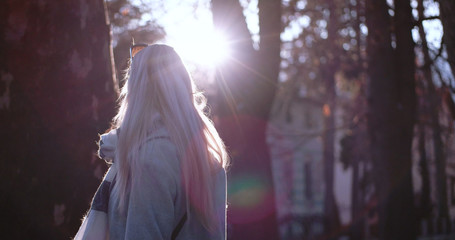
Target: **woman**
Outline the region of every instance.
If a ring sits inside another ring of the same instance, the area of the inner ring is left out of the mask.
[[[225,239],[226,193],[226,177],[225,170],[228,159],[224,145],[210,120],[204,115],[205,98],[197,92],[189,74],[177,53],[170,46],[155,44],[150,46],[141,44],[131,47],[131,63],[126,83],[122,89],[118,114],[113,118],[113,130],[101,136],[99,155],[112,164],[92,201],[92,205],[75,238],[77,239]]]

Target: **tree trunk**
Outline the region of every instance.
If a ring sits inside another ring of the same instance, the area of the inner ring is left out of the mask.
[[[327,25],[328,30],[327,43],[327,48],[330,53],[327,66],[325,65],[326,69],[324,69],[325,77],[326,102],[324,111],[324,132],[323,136],[324,150],[323,155],[324,167],[325,191],[324,205],[325,233],[329,238],[336,236],[340,223],[339,221],[338,208],[336,204],[334,192],[334,163],[335,157],[334,153],[335,147],[335,124],[336,102],[335,79],[335,74],[338,68],[339,63],[337,42],[337,31],[338,17],[337,17],[335,1],[329,1],[327,3],[330,14]]]
[[[367,71],[370,81],[368,87],[369,92],[368,101],[368,127],[370,135],[372,160],[374,168],[376,187],[376,193],[379,205],[377,206],[379,219],[378,226],[378,232],[381,238],[385,240],[387,208],[386,203],[390,190],[390,177],[386,166],[392,146],[390,140],[390,123],[393,122],[393,114],[391,111],[394,107],[392,95],[394,89],[390,86],[394,83],[393,74],[393,50],[391,47],[390,19],[387,13],[387,4],[382,0],[366,0],[366,24],[368,28],[367,45],[367,55],[368,67]]]
[[[430,183],[429,175],[428,162],[426,154],[425,138],[425,127],[423,123],[419,123],[419,153],[420,157],[419,164],[419,169],[421,174],[422,180],[421,198],[420,199],[419,219],[424,220],[427,224],[429,226],[431,214]],[[428,234],[432,234],[432,231],[429,231]]]
[[[364,140],[368,138],[365,121],[363,121],[353,129],[353,134],[356,143],[366,145],[366,147],[358,148],[355,150],[356,154],[353,160],[353,165],[352,169],[353,173],[352,179],[351,206],[351,240],[361,240],[365,238],[365,226],[367,218],[366,217],[365,202],[366,177],[365,171],[366,167],[365,166],[368,160],[366,157],[369,149],[369,141]],[[365,104],[366,100],[365,95],[365,85],[364,80],[366,71],[365,67],[365,59],[361,49],[362,45],[362,34],[360,27],[364,20],[365,16],[364,1],[360,0],[356,0],[355,8],[356,16],[355,26],[357,45],[356,53],[358,57],[357,64],[361,69],[359,74],[361,81],[359,81],[360,87],[360,93],[357,97],[356,101],[357,105],[357,113],[365,112]],[[362,168],[359,167],[362,162]],[[360,174],[362,170],[362,177]]]
[[[95,160],[97,134],[105,130],[113,114],[116,94],[111,61],[109,28],[105,18],[105,9],[103,1],[72,0],[64,1],[53,1],[49,0],[37,1],[19,0],[15,1],[1,1],[0,6],[0,29],[2,36],[1,40],[0,69],[1,76],[0,89],[0,121],[3,125],[0,136],[0,190],[2,194],[0,198],[0,205],[7,206],[2,212],[2,221],[0,228],[3,237],[7,239],[64,239],[73,236],[80,224],[80,220],[86,210],[103,174],[104,162]]]
[[[365,149],[356,147],[354,151],[352,162],[352,185],[351,200],[351,219],[350,240],[361,240],[365,239],[365,227],[367,219],[367,211],[365,208],[365,193],[366,185],[372,183],[367,183],[366,171],[366,167],[365,167],[367,160],[365,157]],[[366,149],[368,149],[368,143],[364,143],[367,136],[364,123],[360,123],[360,126],[356,126],[353,130],[353,142],[354,146],[365,146]]]
[[[219,69],[217,105],[214,112],[217,116],[217,126],[223,139],[230,150],[232,159],[232,166],[228,173],[228,200],[229,204],[228,217],[229,230],[228,239],[278,239],[278,231],[271,165],[271,161],[265,137],[265,133],[268,121],[268,115],[274,98],[280,64],[281,1],[258,1],[260,28],[260,48],[257,52],[253,47],[251,36],[248,30],[242,8],[238,0],[212,0],[212,10],[215,26],[220,30],[224,31],[231,43],[231,60]]]
[[[412,167],[411,152],[415,112],[414,53],[414,46],[411,35],[412,21],[411,9],[408,1],[395,1],[396,53],[392,47],[390,18],[386,1],[368,0],[366,8],[366,20],[368,31],[367,43],[369,85],[369,129],[371,141],[371,152],[376,175],[376,191],[378,199],[378,209],[379,221],[378,225],[380,239],[394,239],[411,240],[416,239],[414,208],[411,167]],[[400,62],[400,68],[395,69],[395,62]]]
[[[444,42],[446,47],[446,51],[448,56],[448,60],[452,70],[452,74],[455,75],[455,27],[454,29],[455,24],[455,20],[454,16],[455,12],[455,1],[451,0],[439,0],[440,10],[440,16],[443,27],[444,36]]]
[[[449,226],[449,211],[447,199],[447,185],[446,181],[447,177],[446,170],[446,162],[444,150],[444,146],[442,138],[442,134],[439,117],[439,108],[441,101],[435,88],[432,75],[431,66],[432,59],[429,54],[429,50],[425,32],[423,26],[422,21],[420,21],[419,32],[422,43],[422,51],[424,55],[423,73],[427,88],[426,95],[428,99],[428,112],[430,116],[433,141],[433,153],[436,170],[437,207],[438,227],[441,229],[435,229],[436,231],[441,232],[443,223]],[[419,4],[418,8],[419,18],[423,20],[424,14],[423,1],[419,0]]]

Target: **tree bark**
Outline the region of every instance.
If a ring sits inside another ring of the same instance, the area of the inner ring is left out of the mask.
[[[411,168],[412,167],[411,150],[415,114],[414,47],[411,34],[412,22],[411,10],[409,1],[395,1],[395,22],[396,50],[392,49],[390,18],[386,1],[368,0],[366,7],[366,20],[368,31],[367,43],[369,86],[369,129],[371,141],[371,152],[376,175],[376,191],[378,199],[379,233],[380,239],[399,239],[407,240],[416,239],[414,208]],[[399,61],[401,68],[394,68]]]
[[[220,30],[224,31],[231,43],[231,60],[219,68],[217,105],[214,112],[217,117],[217,126],[223,139],[230,150],[232,159],[232,166],[228,174],[228,202],[230,202],[228,213],[229,239],[278,239],[278,231],[271,164],[265,133],[268,121],[268,115],[274,98],[280,64],[281,2],[268,0],[258,2],[260,27],[260,47],[258,51],[253,48],[251,36],[248,30],[242,8],[238,0],[212,0],[212,10],[215,26]],[[255,198],[258,200],[245,205],[245,201],[236,201]],[[251,197],[244,194],[259,193]]]
[[[97,134],[105,130],[113,114],[116,94],[111,61],[109,28],[105,18],[105,8],[102,0],[94,1],[80,0],[56,1],[47,0],[39,1],[18,0],[16,1],[1,1],[0,6],[0,24],[1,38],[0,71],[1,75],[0,90],[0,121],[3,125],[0,136],[0,190],[3,194],[0,198],[0,205],[8,207],[2,211],[3,220],[0,229],[2,236],[8,239],[64,239],[73,236],[80,224],[80,220],[86,210],[103,174],[104,162],[95,160]],[[98,165],[98,172],[94,171]]]

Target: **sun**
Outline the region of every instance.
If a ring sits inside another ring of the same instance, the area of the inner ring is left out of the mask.
[[[229,45],[223,33],[217,31],[212,28],[199,26],[198,27],[182,29],[178,37],[172,41],[174,47],[184,60],[195,64],[207,67],[214,67],[224,62],[229,56]]]
[[[194,4],[189,1],[162,1],[167,3],[166,11],[157,17],[157,23],[165,28],[166,36],[162,41],[167,44],[172,45],[185,62],[196,67],[215,67],[220,65],[230,58],[229,36],[229,32],[222,32],[216,29],[213,20],[213,16],[210,7],[210,1],[206,1],[194,9]]]

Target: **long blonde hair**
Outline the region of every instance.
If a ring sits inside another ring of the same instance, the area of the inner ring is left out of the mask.
[[[123,209],[128,191],[128,182],[141,168],[135,164],[141,153],[139,146],[144,143],[150,128],[153,124],[153,116],[159,113],[169,133],[171,140],[175,145],[181,160],[182,177],[184,189],[187,199],[187,208],[188,218],[192,212],[199,218],[204,226],[210,231],[216,230],[216,219],[212,185],[215,177],[214,172],[227,166],[228,158],[224,144],[210,120],[204,113],[206,101],[202,94],[198,93],[196,88],[188,72],[181,59],[171,46],[155,44],[147,47],[137,53],[131,63],[126,82],[122,89],[120,97],[120,107],[118,113],[113,120],[113,127],[122,129],[119,136],[115,161],[118,163],[118,173],[114,193],[118,193],[119,203],[119,211]]]

